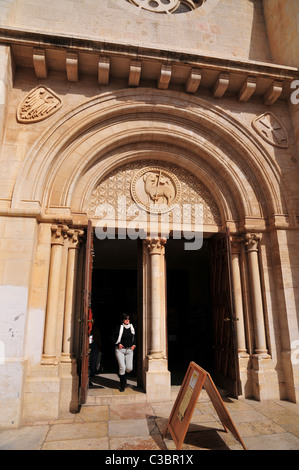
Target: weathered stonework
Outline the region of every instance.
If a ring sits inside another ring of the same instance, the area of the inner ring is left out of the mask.
[[[286,131],[283,126],[273,114],[268,112],[264,114],[253,120],[252,125],[257,132],[265,141],[274,146],[282,148],[288,148],[288,136]]]
[[[17,118],[18,122],[23,123],[29,123],[38,122],[45,119],[53,114],[61,107],[62,103],[60,99],[56,96],[54,92],[50,90],[45,87],[36,87],[34,90],[30,91],[20,104],[17,110]]]
[[[115,170],[102,181],[92,194],[87,214],[92,218],[97,217],[97,210],[101,204],[111,204],[115,209],[116,216],[118,216],[118,197],[126,197],[126,208],[135,203],[140,204],[142,209],[149,210],[154,200],[146,198],[144,193],[140,196],[135,191],[135,181],[161,168],[168,174],[170,178],[175,178],[175,182],[176,188],[173,188],[173,197],[169,205],[166,204],[165,212],[174,205],[191,204],[195,205],[200,203],[203,207],[203,219],[206,224],[211,224],[216,225],[221,223],[220,216],[217,206],[213,198],[205,186],[198,181],[194,176],[183,168],[175,167],[164,162],[162,167],[160,162],[153,160],[147,160],[145,161],[132,163]],[[155,167],[160,164],[160,167]]]
[[[183,2],[180,0],[169,0],[165,1],[159,0],[125,0],[134,5],[145,10],[150,11],[154,13],[166,14],[177,13],[184,13],[190,11],[192,11],[200,6],[208,0],[186,0]]]

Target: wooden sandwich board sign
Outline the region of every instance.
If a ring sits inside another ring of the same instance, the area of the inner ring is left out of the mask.
[[[215,409],[226,432],[230,431],[233,435],[241,444],[246,451],[246,448],[239,434],[232,421],[220,395],[212,379],[208,373],[195,363],[191,361],[185,376],[168,421],[167,427],[164,433],[165,438],[168,429],[179,451],[182,445],[196,405],[202,387],[204,387]]]

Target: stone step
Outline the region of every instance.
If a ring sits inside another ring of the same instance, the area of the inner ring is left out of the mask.
[[[84,406],[109,405],[127,403],[135,403],[146,402],[146,393],[130,393],[126,388],[126,392],[112,393],[100,393],[92,394],[88,393],[86,402]]]
[[[118,389],[112,388],[102,388],[104,389],[90,388],[88,391],[87,399],[84,405],[85,406],[109,405],[127,403],[136,403],[147,402],[147,394],[141,389],[133,385],[129,385],[124,392],[120,392]],[[179,386],[172,386],[171,395],[170,401],[174,402],[176,398],[180,388]],[[201,402],[210,401],[206,391],[202,389],[199,397],[197,402]]]

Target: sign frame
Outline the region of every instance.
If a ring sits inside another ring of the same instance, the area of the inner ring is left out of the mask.
[[[230,431],[233,435],[240,443],[245,451],[246,448],[235,426],[209,373],[203,369],[194,362],[190,362],[189,366],[176,399],[169,418],[166,429],[163,435],[164,439],[169,429],[177,449],[180,450],[184,441],[199,395],[203,387],[206,391],[213,405],[226,432]]]

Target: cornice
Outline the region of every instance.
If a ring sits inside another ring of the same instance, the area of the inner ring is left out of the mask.
[[[19,30],[12,28],[0,27],[0,44],[11,46],[15,60],[17,66],[33,67],[38,78],[46,78],[49,70],[55,70],[55,56],[60,65],[65,70],[69,81],[78,81],[81,74],[91,73],[90,66],[93,72],[97,73],[99,85],[106,86],[111,79],[127,77],[129,86],[139,86],[142,80],[155,80],[157,88],[166,89],[172,84],[181,84],[187,93],[195,93],[201,88],[210,89],[214,98],[221,98],[227,93],[233,93],[240,102],[247,102],[253,95],[261,97],[266,105],[271,105],[279,98],[288,99],[292,91],[290,87],[292,81],[299,79],[299,69],[282,65],[239,59],[216,57],[169,49],[158,49],[137,45],[130,45],[119,42],[110,42],[61,34],[57,35],[32,31]]]

